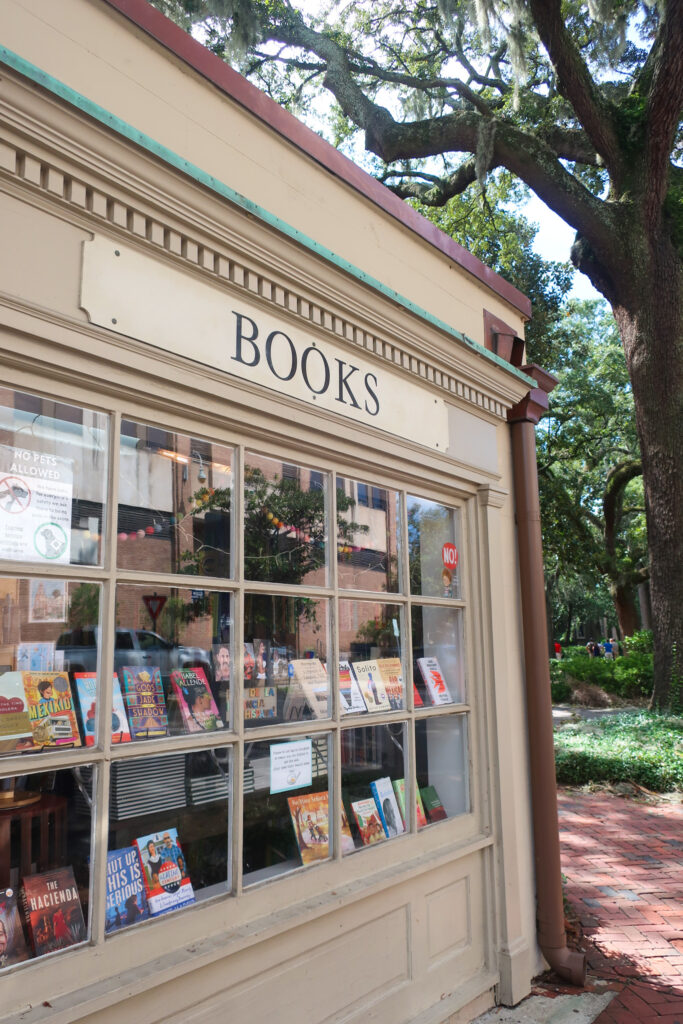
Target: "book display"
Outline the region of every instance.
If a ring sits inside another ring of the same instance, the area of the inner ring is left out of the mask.
[[[277,718],[277,692],[275,686],[260,686],[244,690],[243,704],[245,720],[268,720]]]
[[[385,833],[388,839],[405,832],[405,828],[402,816],[397,803],[391,779],[387,776],[371,782],[370,786]]]
[[[81,746],[81,740],[75,713],[68,675],[63,672],[23,672],[23,684],[27,702],[34,746],[41,747]]]
[[[85,941],[86,927],[72,867],[65,867],[24,878],[21,893],[21,902],[34,955],[39,956]]]
[[[203,669],[199,667],[172,671],[171,676],[171,685],[179,706],[185,731],[189,733],[213,731],[224,727]]]
[[[361,661],[353,663],[353,669],[365,704],[369,712],[385,712],[391,710],[391,706],[381,675],[377,661]]]
[[[389,701],[391,710],[402,710],[404,706],[404,689],[401,660],[397,657],[377,659],[377,664],[382,682]]]
[[[105,932],[109,933],[131,925],[147,918],[149,914],[141,865],[137,848],[132,846],[121,849],[109,851],[107,855],[107,886]]]
[[[351,807],[363,845],[371,845],[383,841],[387,834],[382,822],[375,798],[369,798],[352,802]]]
[[[0,968],[25,961],[32,955],[24,936],[17,899],[17,892],[9,887],[8,889],[0,889]]]
[[[344,713],[367,713],[367,708],[351,665],[347,660],[340,660],[339,665],[339,687],[341,707]]]
[[[168,735],[168,718],[165,698],[159,666],[142,669],[131,666],[123,666],[123,695],[133,740],[159,737]]]
[[[303,865],[314,863],[329,857],[329,799],[327,791],[302,795],[290,796],[287,801]]]
[[[440,705],[452,703],[452,698],[441,670],[438,660],[434,657],[418,658],[417,661],[419,669],[433,705]]]
[[[20,671],[3,672],[0,676],[0,752],[8,752],[33,747],[33,733],[29,711],[29,707],[23,681],[23,675]]]
[[[94,745],[95,739],[96,710],[97,704],[97,673],[75,673],[74,677],[79,705],[84,738],[86,747]],[[113,673],[113,685],[111,739],[112,743],[119,743],[130,742],[131,736],[119,681],[118,674]]]
[[[295,659],[289,662],[290,684],[285,704],[284,716],[286,720],[293,720],[304,717],[325,718],[329,716],[328,702],[329,688],[327,673],[319,658]]]
[[[136,839],[135,843],[140,861],[146,898],[151,916],[157,916],[195,901],[195,897],[178,837],[178,832],[174,827],[163,831],[145,835]]]

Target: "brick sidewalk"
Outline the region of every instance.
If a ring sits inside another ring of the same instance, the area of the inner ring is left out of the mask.
[[[605,793],[593,794],[562,790],[558,793],[563,872],[567,878],[566,895],[580,921],[584,937],[581,946],[587,953],[589,975],[610,980],[619,991],[594,1024],[683,1024],[683,804],[648,805]]]

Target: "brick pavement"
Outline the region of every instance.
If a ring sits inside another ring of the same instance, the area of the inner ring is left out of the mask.
[[[683,1024],[683,804],[650,805],[606,793],[586,793],[561,789],[558,795],[563,872],[567,878],[565,893],[581,925],[582,939],[579,944],[587,953],[589,976],[607,979],[618,993],[594,1024]]]

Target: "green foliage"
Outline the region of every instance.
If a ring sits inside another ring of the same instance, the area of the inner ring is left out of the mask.
[[[633,782],[651,790],[663,792],[683,789],[683,719],[647,712],[606,717],[600,720],[564,726],[555,731],[555,753],[557,782],[563,784],[581,785],[593,782]]]
[[[69,598],[68,624],[71,629],[80,628],[99,622],[99,611],[100,585],[93,583],[81,583],[70,591]]]
[[[618,657],[611,660],[603,658],[591,658],[582,653],[566,656],[560,661],[550,660],[551,680],[554,684],[564,683],[571,688],[572,681],[585,683],[600,687],[606,692],[627,699],[649,698],[652,692],[653,682],[653,655],[649,653],[634,652],[623,657]]]
[[[624,644],[627,652],[637,652],[647,654],[653,654],[653,634],[651,630],[639,630],[629,637],[625,637]]]
[[[551,696],[553,704],[561,704],[569,701],[572,695],[572,688],[570,684],[561,679],[556,681],[551,681]]]

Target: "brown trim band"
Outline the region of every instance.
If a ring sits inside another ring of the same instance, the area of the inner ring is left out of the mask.
[[[110,5],[231,98],[329,171],[437,249],[528,318],[531,314],[531,302],[525,295],[391,192],[233,69],[145,0],[104,0]]]

